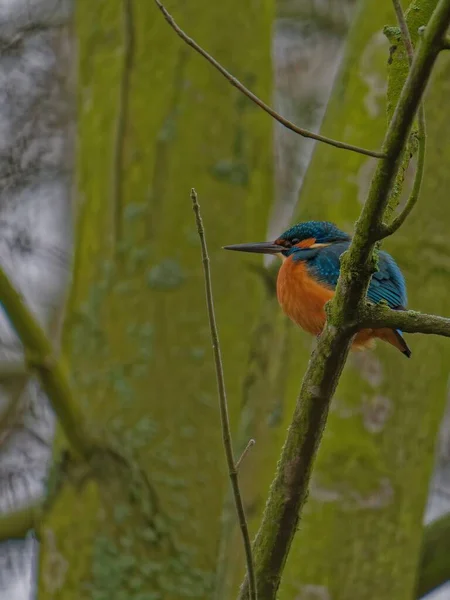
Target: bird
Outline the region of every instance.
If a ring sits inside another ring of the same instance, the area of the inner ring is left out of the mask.
[[[325,305],[334,295],[340,271],[340,257],[350,246],[351,236],[338,228],[335,224],[325,221],[309,221],[296,224],[287,230],[272,242],[249,243],[223,246],[227,250],[278,255],[282,261],[277,278],[277,297],[283,312],[299,327],[315,336],[320,336],[326,321]],[[387,252],[379,251],[377,270],[372,276],[367,290],[367,300],[373,304],[385,303],[393,310],[405,310],[407,303],[406,285],[402,272],[392,257]],[[376,329],[363,329],[357,333],[352,343],[352,350],[361,350],[374,347],[377,338],[389,343],[409,358],[412,353],[399,329],[378,328]]]

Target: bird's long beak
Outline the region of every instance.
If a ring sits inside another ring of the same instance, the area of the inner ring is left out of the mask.
[[[259,243],[252,243],[240,244],[225,246],[222,248],[229,250],[247,252],[255,253],[274,254],[282,252],[285,248],[281,245],[270,242],[261,242]]]

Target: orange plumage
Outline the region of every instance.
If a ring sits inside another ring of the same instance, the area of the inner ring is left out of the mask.
[[[295,323],[304,330],[316,336],[320,335],[325,324],[326,318],[324,306],[334,295],[334,291],[321,284],[309,275],[306,265],[303,261],[294,261],[292,256],[287,258],[282,257],[283,263],[278,273],[277,286],[277,292],[278,300],[284,313]],[[352,349],[372,348],[374,344],[374,338],[382,339],[402,351],[403,347],[391,329],[384,328],[382,329],[368,329],[362,330],[356,335],[352,345]],[[310,240],[306,240],[302,243],[302,247],[311,246]]]

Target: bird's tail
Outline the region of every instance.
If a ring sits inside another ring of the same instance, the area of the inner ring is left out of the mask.
[[[377,329],[364,329],[357,333],[352,345],[352,349],[357,350],[362,350],[366,348],[373,348],[375,345],[375,339],[378,338],[390,344],[402,352],[408,359],[411,355],[411,351],[403,337],[401,331],[387,328],[379,328]]]
[[[386,341],[401,351],[406,357],[411,358],[411,351],[403,337],[401,330],[396,330],[384,328],[377,331],[379,337]]]
[[[394,334],[396,337],[399,343],[399,348],[404,355],[408,358],[410,358],[412,353],[409,347],[404,339],[400,330],[394,330]]]

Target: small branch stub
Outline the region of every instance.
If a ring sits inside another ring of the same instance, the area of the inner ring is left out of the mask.
[[[249,451],[255,444],[256,443],[254,439],[250,439],[247,444],[241,455],[236,463],[235,468],[236,471],[239,471],[239,469],[243,461],[247,455]]]

